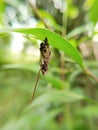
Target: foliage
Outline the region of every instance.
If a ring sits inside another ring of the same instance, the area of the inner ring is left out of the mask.
[[[95,41],[97,36],[96,33],[98,33],[97,26],[97,15],[96,15],[98,4],[97,0],[85,0],[87,1],[81,0],[76,1],[74,0],[61,0],[57,2],[52,0],[36,0],[35,7],[31,0],[23,0],[11,1],[13,0],[6,1],[0,0],[0,19],[0,97],[0,130],[12,130],[10,129],[19,130],[48,130],[52,129],[57,130],[97,130],[98,128],[97,121],[98,123],[98,113],[97,111],[98,107],[97,98],[98,92],[97,88],[98,84],[98,65],[97,60],[98,60],[96,48],[97,46]],[[48,74],[44,76],[40,74],[40,78],[38,83],[35,97],[32,103],[31,99],[33,90],[36,80],[37,74],[40,68],[40,64],[39,61],[40,57],[39,52],[39,43],[44,40],[45,37],[47,37],[52,50],[51,59],[49,66]]]

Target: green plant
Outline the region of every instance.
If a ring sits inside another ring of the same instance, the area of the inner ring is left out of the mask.
[[[2,9],[0,5],[0,13],[2,13],[3,18],[6,17],[6,22],[10,23],[6,26],[0,14],[0,25],[2,29],[0,29],[0,97],[0,130],[8,130],[12,129],[19,130],[48,130],[52,129],[57,130],[97,130],[97,123],[98,111],[97,113],[98,105],[97,101],[98,89],[97,90],[98,82],[98,65],[94,56],[92,44],[90,43],[94,43],[93,39],[97,32],[94,31],[94,28],[97,23],[97,15],[94,14],[97,10],[97,1],[95,0],[91,3],[90,0],[84,2],[83,0],[74,1],[70,0],[65,1],[66,8],[63,12],[59,12],[50,0],[42,2],[40,0],[37,6],[38,8],[35,7],[30,0],[28,1],[20,0],[22,1],[5,1],[1,0]],[[38,43],[41,43],[45,38],[47,37],[49,44],[51,48],[51,56],[48,73],[45,76],[41,74],[39,80],[34,100],[31,103],[32,94],[36,79],[37,74],[40,68],[39,57],[38,53],[40,52]],[[16,40],[17,44],[19,43],[20,39],[19,35],[22,34],[22,37],[25,39],[23,43],[23,49],[17,53],[12,50],[10,46],[12,45],[11,41],[13,36],[17,36],[18,33],[18,37]],[[29,20],[32,16],[37,21],[37,25],[34,28],[30,27],[27,28]],[[90,49],[88,57],[84,55],[86,46],[88,50],[88,45]],[[21,24],[20,28],[9,27],[15,23]],[[7,15],[5,8],[14,13],[14,15]],[[22,9],[26,8],[25,9],[25,16],[23,11],[19,8],[19,4]],[[53,16],[47,11],[50,9],[52,10]],[[26,27],[22,27],[22,23],[26,23]],[[37,55],[32,55],[33,50],[34,52]],[[85,46],[81,47],[82,44],[85,43]],[[33,9],[33,16],[31,10],[28,9]],[[87,18],[86,22],[82,21]],[[47,4],[41,5],[45,3],[50,2]],[[44,8],[39,8],[42,6]],[[92,34],[90,36],[87,34]],[[37,50],[37,53],[34,51]],[[90,16],[88,20],[88,16]],[[29,7],[28,2],[30,5]]]

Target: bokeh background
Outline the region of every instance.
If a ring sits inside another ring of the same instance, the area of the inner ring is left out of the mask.
[[[61,51],[56,49],[51,46],[51,51],[52,51],[48,74],[45,76],[40,75],[40,78],[37,87],[35,98],[32,104],[31,100],[32,94],[40,64],[40,56],[39,45],[42,42],[30,35],[25,35],[18,33],[4,33],[0,34],[0,130],[66,130],[98,130],[98,79],[97,81],[98,73],[98,8],[98,0],[0,0],[0,29],[9,28],[31,28],[35,27],[46,28],[52,30],[68,40],[81,54],[85,65],[91,72],[95,76],[88,77],[80,67],[71,58],[66,55]]]

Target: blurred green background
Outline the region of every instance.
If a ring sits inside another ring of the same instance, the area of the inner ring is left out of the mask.
[[[40,64],[40,57],[39,44],[42,42],[35,38],[30,35],[25,35],[18,33],[4,33],[0,34],[0,130],[66,130],[98,130],[98,76],[98,8],[98,0],[0,0],[0,29],[7,28],[19,28],[36,27],[52,29],[52,30],[68,40],[74,47],[78,49],[82,56],[86,67],[89,69],[95,78],[88,77],[84,72],[71,58],[66,55],[61,51],[56,49],[51,46],[51,60],[49,66],[48,74],[45,76],[41,75],[38,83],[35,98],[32,104],[31,99],[33,90],[36,80],[37,74],[39,70]]]

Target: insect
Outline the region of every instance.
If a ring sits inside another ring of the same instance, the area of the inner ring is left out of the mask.
[[[41,62],[40,69],[43,75],[46,75],[48,70],[48,66],[50,59],[51,52],[49,46],[47,38],[45,38],[44,42],[41,43],[40,46],[41,60]]]
[[[37,75],[36,83],[35,84],[33,93],[32,98],[33,101],[34,97],[37,85],[40,75],[40,70],[42,74],[45,75],[46,75],[48,71],[48,67],[50,59],[51,51],[49,46],[47,37],[46,36],[44,40],[40,45],[40,46],[39,50],[40,49],[41,58],[40,62],[41,61],[40,65],[40,69]]]

